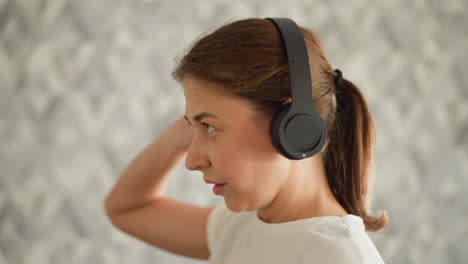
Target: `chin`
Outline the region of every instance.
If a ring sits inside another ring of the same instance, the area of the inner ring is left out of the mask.
[[[235,205],[231,204],[231,202],[229,202],[225,197],[225,204],[228,209],[233,212],[239,212],[241,211],[239,207]]]
[[[256,210],[254,209],[250,209],[246,206],[243,206],[238,203],[236,203],[232,201],[231,202],[226,199],[225,198],[225,202],[226,206],[230,211],[240,213],[238,212],[251,211]]]

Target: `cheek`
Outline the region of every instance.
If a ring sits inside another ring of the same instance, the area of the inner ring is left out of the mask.
[[[219,164],[218,171],[222,176],[222,179],[230,184],[232,194],[236,196],[236,199],[247,200],[256,204],[258,202],[262,203],[277,192],[280,181],[280,175],[283,171],[273,159],[267,155],[261,153],[257,153],[252,147],[244,144],[236,144],[231,147],[229,151],[225,151],[222,159]]]
[[[246,128],[223,138],[217,142],[216,147],[212,157],[217,172],[220,178],[231,184],[232,188],[231,191],[239,195],[245,196],[257,200],[262,198],[259,196],[268,196],[276,191],[279,177],[277,173],[281,173],[282,169],[278,165],[278,154],[271,143],[270,136],[266,131],[261,131],[257,128]]]
[[[263,168],[264,160],[261,150],[261,148],[257,141],[247,136],[236,135],[235,137],[227,138],[222,142],[220,142],[216,148],[216,158],[218,162],[218,168],[229,174],[231,177],[236,178],[245,176],[258,173]]]
[[[248,183],[254,183],[259,180],[261,181],[261,175],[273,175],[275,168],[275,164],[277,164],[279,154],[276,151],[271,143],[270,135],[266,131],[262,131],[258,128],[247,128],[239,130],[228,135],[221,141],[219,141],[216,147],[216,155],[212,158],[217,158],[218,168],[223,170],[226,173],[232,174],[233,177],[241,177]],[[249,175],[255,175],[256,177],[249,177]]]

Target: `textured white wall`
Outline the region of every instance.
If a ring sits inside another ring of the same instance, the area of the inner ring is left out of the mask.
[[[468,37],[467,1],[374,1],[370,0],[336,1],[143,1],[1,0],[0,5],[0,208],[0,263],[204,263],[165,252],[126,235],[111,226],[103,212],[103,199],[128,163],[171,122],[184,113],[184,99],[181,87],[169,77],[176,57],[198,35],[228,21],[250,17],[288,17],[318,33],[333,66],[361,88],[370,104],[377,131],[376,179],[373,210],[387,209],[391,221],[386,234],[371,235],[387,263],[464,263],[468,256],[468,202],[468,88],[467,65]],[[201,205],[210,205],[221,201],[202,180],[202,174],[187,171],[182,162],[173,173],[167,187],[168,196]]]

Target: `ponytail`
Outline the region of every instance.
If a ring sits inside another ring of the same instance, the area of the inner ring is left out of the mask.
[[[363,220],[367,231],[375,232],[384,227],[388,224],[388,217],[385,211],[380,211],[376,217],[369,214],[369,210],[372,191],[372,175],[375,141],[375,134],[373,122],[368,106],[360,90],[351,82],[343,78],[341,84],[337,89],[336,94],[336,118],[330,132],[329,141],[324,152],[324,162],[328,183],[331,189],[338,201],[348,213],[360,216]]]

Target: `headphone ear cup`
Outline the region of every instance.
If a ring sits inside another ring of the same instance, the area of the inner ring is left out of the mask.
[[[280,132],[281,127],[281,123],[284,122],[284,118],[287,113],[288,113],[291,106],[291,103],[286,103],[288,104],[283,104],[275,113],[271,121],[270,128],[270,132],[272,143],[275,148],[279,153],[288,158],[291,158],[281,143],[279,134]]]
[[[318,113],[312,114],[301,113],[294,116],[288,115],[291,107],[291,103],[288,103],[281,106],[275,113],[271,121],[270,130],[271,140],[274,147],[278,153],[291,160],[298,160],[315,155],[317,153],[323,148],[327,136],[325,124]],[[287,115],[289,119],[285,119]]]

